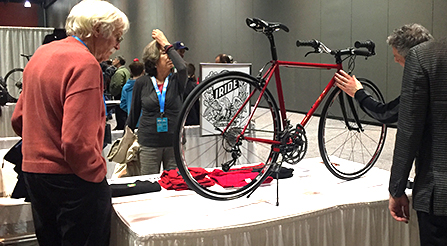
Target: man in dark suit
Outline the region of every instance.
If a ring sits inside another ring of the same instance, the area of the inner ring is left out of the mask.
[[[383,103],[375,99],[368,93],[364,90],[362,84],[356,79],[355,75],[351,76],[342,69],[335,74],[336,85],[350,96],[356,99],[359,104],[374,118],[379,121],[386,124],[397,122],[398,118],[399,104],[400,96],[387,103]],[[387,43],[391,46],[394,58],[394,61],[403,67],[405,66],[405,58],[411,48],[421,43],[429,41],[433,39],[433,37],[425,27],[416,23],[406,24],[399,28],[394,30],[392,34],[388,36]]]
[[[417,211],[419,225],[421,245],[447,245],[447,132],[447,39],[426,42],[411,48],[405,59],[405,64],[400,102],[398,125],[389,188],[390,195],[389,202],[389,210],[394,219],[407,223],[409,218],[409,201],[404,191],[406,187],[408,177],[415,159],[416,174],[413,192],[413,208]]]

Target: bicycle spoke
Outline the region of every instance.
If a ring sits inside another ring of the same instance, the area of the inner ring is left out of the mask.
[[[253,100],[260,96],[259,83],[250,77],[240,75],[238,78],[215,77],[199,85],[194,94],[185,101],[185,106],[180,113],[179,129],[175,133],[176,141],[185,140],[185,144],[175,144],[174,149],[179,170],[189,186],[203,196],[214,199],[223,200],[235,198],[247,193],[252,189],[258,186],[268,176],[270,168],[268,161],[276,162],[279,153],[272,152],[271,144],[255,141],[258,139],[273,140],[277,141],[281,123],[276,105],[272,101],[270,92],[266,91],[262,97],[261,103],[265,108],[249,109],[245,106],[240,109],[236,107],[242,107],[243,103],[238,102],[250,101],[243,96],[253,95]],[[225,189],[214,187],[204,187],[197,181],[193,179],[191,174],[187,175],[190,167],[199,167],[206,168],[210,171],[217,168],[225,171],[229,168],[237,168],[243,166],[257,165],[261,163],[266,164],[261,172],[257,173],[257,178],[250,179],[246,186],[230,189]],[[252,94],[235,90],[228,93],[225,98],[217,100],[210,97],[210,92],[214,87],[221,88],[224,81],[237,81],[241,88],[253,90]],[[184,126],[190,110],[197,102],[201,103],[200,109],[201,125],[190,129]],[[249,136],[252,140],[248,141],[244,138]]]
[[[359,108],[357,102],[354,102],[354,109],[347,103],[340,103],[340,100],[344,100],[340,95],[338,90],[334,90],[327,100],[326,104],[322,112],[322,116],[319,127],[319,138],[320,152],[323,158],[324,163],[333,174],[338,177],[347,180],[357,178],[367,172],[374,164],[383,146],[386,131],[386,127],[382,125],[373,125],[374,119],[372,119]],[[363,88],[370,92],[376,98],[381,98],[377,91],[369,83],[365,83]],[[353,112],[350,110],[355,110],[360,120],[360,125],[358,125],[352,116]],[[342,160],[351,161],[345,164]],[[337,160],[335,164],[331,159]],[[344,106],[344,110],[340,109]]]

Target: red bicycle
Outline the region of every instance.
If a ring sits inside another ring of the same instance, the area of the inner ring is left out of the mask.
[[[305,127],[323,100],[327,97],[320,115],[318,132],[319,150],[324,163],[331,173],[337,177],[346,180],[359,178],[372,168],[379,156],[384,145],[387,127],[375,120],[354,100],[335,86],[333,77],[299,124],[293,125],[287,117],[279,67],[312,68],[330,70],[343,70],[343,61],[349,59],[349,73],[353,70],[356,56],[369,57],[374,55],[374,43],[370,41],[355,43],[355,48],[351,47],[339,50],[331,50],[321,42],[316,40],[306,41],[297,41],[297,46],[305,46],[314,48],[308,53],[323,53],[331,55],[335,58],[335,64],[297,62],[278,60],[273,33],[280,30],[290,31],[285,25],[254,18],[247,18],[246,22],[249,27],[266,35],[269,40],[272,59],[260,71],[257,78],[241,72],[224,72],[203,81],[186,99],[179,116],[175,134],[174,147],[177,164],[180,172],[188,186],[204,197],[217,200],[229,200],[249,194],[262,184],[267,177],[277,172],[283,162],[294,164],[303,159],[307,150],[307,141]],[[226,188],[216,185],[209,187],[203,186],[193,171],[193,167],[200,167],[210,170],[217,169],[226,172],[240,171],[247,167],[256,171],[253,177],[245,179],[239,187]],[[360,79],[365,90],[378,100],[383,102],[383,97],[377,86],[367,79]],[[200,104],[200,126],[186,126],[185,122],[193,108],[197,108]],[[277,101],[273,96],[268,87],[274,76],[276,84]]]

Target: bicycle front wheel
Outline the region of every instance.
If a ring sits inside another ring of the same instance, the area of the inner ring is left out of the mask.
[[[387,128],[385,124],[380,123],[363,111],[358,103],[353,99],[336,87],[334,91],[329,96],[323,109],[319,124],[319,133],[318,137],[320,153],[326,166],[332,174],[339,178],[346,180],[352,180],[360,177],[372,168],[379,156],[385,143]],[[362,84],[365,91],[371,95],[377,100],[383,102],[383,97],[379,90],[371,81],[364,79],[358,79]]]
[[[280,120],[277,106],[270,92],[266,90],[261,96],[261,87],[256,79],[246,74],[238,72],[227,72],[206,80],[197,86],[186,99],[179,116],[174,138],[174,149],[178,168],[188,186],[204,197],[216,200],[228,200],[238,198],[247,194],[266,180],[273,169],[272,164],[276,162],[279,153],[273,151],[272,144],[247,138],[257,138],[265,140],[279,140]],[[196,168],[204,168],[215,183],[211,186],[204,184],[194,172]],[[187,125],[191,118],[201,125]],[[256,100],[260,100],[259,108],[254,108],[253,104]],[[232,182],[226,183],[230,178]]]
[[[13,98],[18,99],[22,89],[23,73],[24,70],[21,68],[15,68],[11,70],[5,75],[5,82],[7,86],[8,92]]]

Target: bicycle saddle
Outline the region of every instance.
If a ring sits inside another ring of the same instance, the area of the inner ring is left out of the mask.
[[[286,26],[280,23],[276,22],[268,22],[261,19],[255,18],[246,18],[246,24],[251,28],[258,32],[268,32],[279,31],[280,29],[286,31],[284,32],[289,32],[289,28]]]

